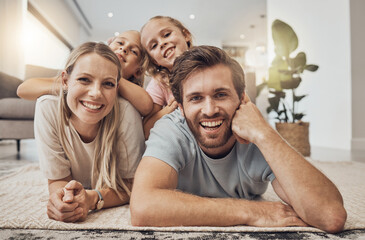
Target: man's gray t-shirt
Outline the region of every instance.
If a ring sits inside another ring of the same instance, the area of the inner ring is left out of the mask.
[[[251,199],[258,195],[263,194],[266,190],[269,182],[276,178],[257,146],[253,144],[241,144],[237,142],[229,153],[225,157],[218,159],[214,159],[207,156],[201,149],[195,139],[179,109],[165,116],[156,122],[146,143],[147,147],[143,157],[150,156],[161,160],[169,165],[177,171],[178,175],[178,184],[177,189],[200,196],[206,197],[233,198],[242,198]]]

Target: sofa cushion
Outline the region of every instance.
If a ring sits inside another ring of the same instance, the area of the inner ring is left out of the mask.
[[[18,98],[17,93],[16,95],[17,88],[23,81],[15,77],[9,75],[2,72],[0,72],[0,99],[5,98],[11,98],[13,97]]]
[[[18,119],[23,120],[30,119],[28,120],[33,120],[34,118],[35,106],[36,101],[31,101],[18,98],[2,98],[4,99],[0,99],[0,119],[10,119],[16,120]]]
[[[25,74],[25,80],[30,78],[45,77],[56,77],[61,71],[57,69],[48,68],[34,65],[26,65]]]

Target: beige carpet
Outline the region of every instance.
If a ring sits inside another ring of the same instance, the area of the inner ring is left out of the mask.
[[[46,212],[46,206],[48,199],[47,180],[43,178],[38,165],[28,165],[9,175],[0,177],[0,228],[46,229],[66,230],[64,229],[106,229],[129,230],[182,231],[207,231],[230,232],[286,232],[299,231],[320,232],[322,231],[315,228],[292,227],[278,228],[263,228],[243,226],[225,227],[167,227],[163,228],[141,227],[133,227],[130,223],[130,214],[128,205],[115,208],[107,209],[89,214],[87,221],[80,223],[64,223],[48,219]],[[344,198],[345,206],[348,213],[348,219],[345,226],[345,230],[360,229],[365,229],[365,164],[356,162],[339,162],[333,163],[313,162],[314,165],[325,173],[338,187]],[[271,188],[262,196],[266,200],[279,200]]]

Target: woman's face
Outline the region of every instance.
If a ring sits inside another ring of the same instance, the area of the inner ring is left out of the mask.
[[[109,46],[119,58],[122,68],[122,74],[123,78],[128,79],[133,76],[138,77],[140,70],[140,62],[142,50],[142,46],[140,40],[140,35],[138,31],[127,31],[122,33],[114,39],[109,45]]]
[[[63,71],[62,76],[63,88],[68,90],[66,101],[72,113],[70,119],[76,129],[79,127],[91,127],[96,125],[112,110],[117,94],[117,86],[118,68],[114,63],[95,53],[89,53],[79,57],[75,64],[72,72],[68,75]]]
[[[181,30],[166,19],[154,19],[147,23],[144,27],[141,33],[141,39],[142,45],[153,60],[156,65],[165,67],[171,71],[175,59],[188,49],[187,42],[191,39],[190,33],[184,34]]]

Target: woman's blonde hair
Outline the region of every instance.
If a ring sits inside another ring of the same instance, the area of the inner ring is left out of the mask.
[[[168,88],[169,86],[169,80],[168,82],[170,72],[167,68],[160,66],[159,67],[147,53],[147,59],[145,63],[145,68],[148,75],[154,78],[160,82],[164,87]],[[192,40],[192,35],[188,29],[178,20],[174,18],[167,16],[157,16],[150,18],[148,22],[143,26],[140,32],[142,33],[143,30],[146,25],[150,22],[154,20],[159,20],[161,19],[166,20],[173,25],[180,29],[183,35],[189,37],[189,40],[186,42],[189,49],[194,46],[193,45]]]
[[[118,142],[121,141],[125,147],[125,143],[123,139],[118,139],[119,115],[119,108],[118,99],[116,96],[112,110],[101,120],[96,138],[91,180],[91,186],[96,189],[111,188],[116,191],[116,192],[121,199],[122,197],[119,191],[124,190],[130,196],[130,191],[123,180],[120,172],[117,168],[117,158]],[[88,42],[81,45],[72,51],[66,63],[65,70],[68,76],[72,73],[74,67],[78,59],[85,54],[95,53],[114,63],[117,67],[118,71],[117,81],[119,81],[121,74],[121,66],[118,58],[108,46],[102,43]],[[65,132],[65,127],[69,125],[69,121],[72,113],[67,104],[67,92],[61,89],[60,93],[59,108],[59,113],[60,115],[58,127],[59,137],[61,145],[65,152],[67,158],[77,160],[75,159],[73,147]],[[126,161],[128,160],[128,155],[126,159],[122,159]]]

